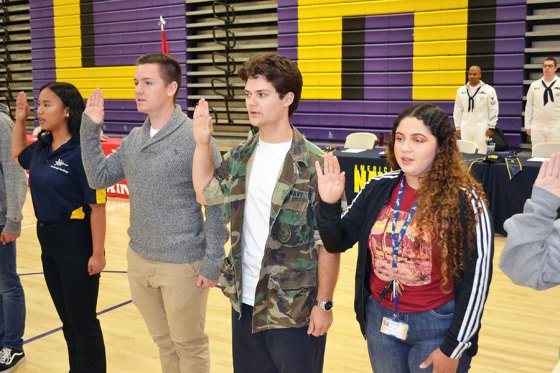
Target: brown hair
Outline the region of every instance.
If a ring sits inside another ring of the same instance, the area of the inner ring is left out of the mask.
[[[456,141],[453,127],[447,114],[436,105],[415,105],[401,113],[395,121],[393,127],[387,153],[387,159],[393,169],[400,169],[394,154],[395,134],[398,126],[404,118],[410,117],[419,119],[428,127],[437,140],[437,148],[435,160],[428,174],[423,177],[418,192],[417,212],[415,218],[418,231],[418,237],[427,237],[437,251],[441,265],[442,280],[441,287],[442,292],[450,292],[452,288],[452,281],[460,277],[461,272],[465,269],[466,260],[463,248],[466,244],[469,253],[474,250],[476,241],[475,235],[477,222],[480,217],[486,197],[481,186],[468,172],[460,154]],[[422,240],[418,239],[415,244],[417,251]],[[471,205],[471,197],[474,202],[475,206]]]
[[[180,65],[176,60],[165,54],[161,53],[153,53],[151,54],[146,54],[139,57],[136,61],[136,66],[147,64],[158,64],[160,68],[160,74],[165,83],[168,84],[175,82],[177,83],[177,90],[173,98],[175,103],[181,84],[181,79],[182,73]]]
[[[543,62],[543,63],[547,61],[553,61],[555,67],[557,67],[557,60],[555,58],[551,57],[547,57]]]
[[[239,71],[239,75],[245,83],[250,78],[255,78],[262,75],[266,80],[272,84],[282,100],[287,93],[292,92],[295,98],[289,108],[289,117],[293,114],[297,108],[300,100],[303,83],[302,75],[296,65],[289,58],[276,54],[261,54],[253,57],[247,61]]]

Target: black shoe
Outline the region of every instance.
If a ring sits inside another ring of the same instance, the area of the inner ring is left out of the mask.
[[[0,373],[7,373],[11,372],[17,368],[23,362],[25,358],[25,353],[21,350],[12,349],[5,346],[0,352]]]

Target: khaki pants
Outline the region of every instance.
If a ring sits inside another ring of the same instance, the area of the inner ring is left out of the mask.
[[[210,369],[210,362],[208,338],[204,331],[206,310],[208,295],[208,290],[200,290],[196,287],[196,283],[201,263],[179,264],[156,262],[142,257],[129,248],[127,253],[128,263],[128,275],[132,298],[133,302],[137,307],[145,321],[153,340],[159,348],[161,366],[164,373],[208,373]]]

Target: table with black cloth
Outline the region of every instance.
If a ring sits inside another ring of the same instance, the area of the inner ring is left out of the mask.
[[[501,162],[492,163],[478,162],[472,164],[471,172],[482,185],[488,197],[490,210],[492,212],[495,232],[506,235],[503,224],[506,219],[517,213],[521,213],[526,199],[530,198],[533,185],[542,162],[527,161],[527,158],[519,157],[522,165],[522,171],[510,180],[505,163]],[[384,154],[383,150],[374,149],[355,153],[347,152],[343,150],[337,150],[334,154],[338,158],[342,171],[346,171],[346,185],[345,190],[347,199],[350,203],[368,180],[375,176],[391,171]],[[480,155],[470,154],[463,154],[466,163],[470,165],[472,161],[481,157]]]
[[[523,212],[523,207],[527,199],[531,197],[532,188],[538,174],[542,162],[528,161],[528,157],[519,157],[522,167],[522,171],[510,180],[505,163],[493,163],[489,165],[488,180],[483,185],[489,201],[490,209],[493,215],[494,227],[496,233],[507,235],[502,225],[508,218],[515,214]]]
[[[382,151],[378,150],[367,150],[357,153],[352,153],[342,150],[338,150],[333,153],[338,158],[341,168],[346,174],[346,180],[345,191],[348,204],[352,201],[368,180],[374,177],[392,171]]]

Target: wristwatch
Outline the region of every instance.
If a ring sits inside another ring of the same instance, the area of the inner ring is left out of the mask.
[[[333,305],[333,301],[331,300],[317,300],[317,305],[323,310],[327,312],[330,312],[332,309]]]

